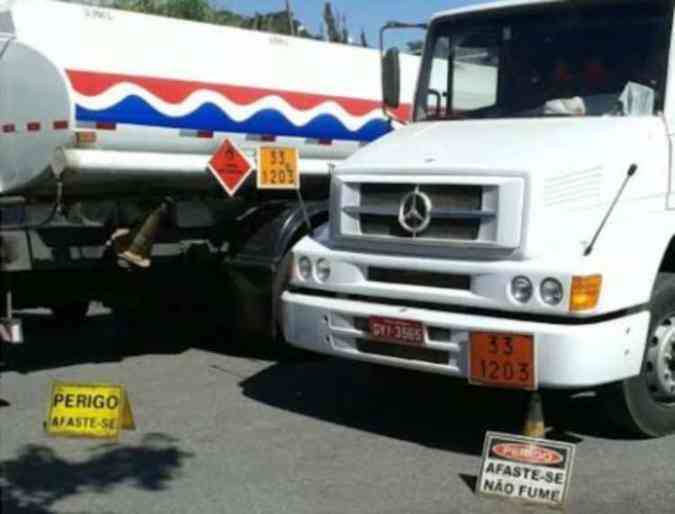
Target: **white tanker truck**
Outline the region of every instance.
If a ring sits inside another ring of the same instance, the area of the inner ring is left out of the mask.
[[[392,129],[381,103],[380,54],[374,50],[44,0],[0,0],[0,265],[7,319],[2,326],[4,339],[20,340],[20,326],[12,317],[12,308],[47,306],[64,319],[82,318],[93,299],[115,306],[196,296],[207,302],[229,290],[233,316],[247,326],[273,333],[276,326],[275,298],[286,275],[287,249],[306,232],[306,217],[315,226],[327,219],[328,176],[332,165]],[[253,160],[260,145],[298,148],[301,190],[307,201],[303,210],[293,194],[256,191],[254,175],[247,180],[236,197],[228,199],[208,169],[208,162],[226,138]],[[134,244],[153,267],[142,272],[130,272],[118,258]],[[403,62],[403,96],[412,100],[418,59],[409,55]],[[393,115],[407,118],[409,105],[402,105]]]
[[[286,340],[297,346],[340,357],[448,375],[477,385],[527,390],[549,389],[598,390],[615,422],[635,433],[652,436],[675,432],[675,74],[674,4],[672,0],[503,0],[453,9],[436,15],[430,23],[410,125],[383,138],[340,163],[332,177],[330,223],[295,245],[293,278],[283,298]],[[460,416],[472,409],[459,397],[430,402],[430,408],[451,409]],[[491,79],[478,69],[469,70],[462,60],[496,67]],[[395,81],[384,82],[388,106],[397,104]],[[386,62],[384,77],[396,77],[395,51]],[[479,96],[462,94],[470,80]]]

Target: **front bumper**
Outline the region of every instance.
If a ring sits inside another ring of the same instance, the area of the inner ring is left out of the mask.
[[[284,335],[289,344],[309,350],[341,357],[442,374],[455,377],[468,378],[469,339],[471,331],[483,331],[512,334],[525,334],[534,336],[536,369],[539,387],[562,388],[578,388],[595,386],[625,379],[639,374],[651,315],[646,311],[630,314],[612,320],[572,325],[524,321],[389,305],[360,301],[303,294],[286,291],[283,296],[284,312]],[[369,341],[366,326],[368,316],[381,316],[422,322],[426,328],[425,344],[416,357],[414,349],[406,351],[404,355],[373,351],[371,345],[364,350],[364,342]],[[433,360],[424,356],[434,354]]]

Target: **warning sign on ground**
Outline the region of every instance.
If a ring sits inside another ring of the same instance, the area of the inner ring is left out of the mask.
[[[134,430],[135,425],[127,394],[123,386],[117,385],[97,385],[54,383],[52,387],[48,417],[45,426],[47,433],[54,436],[103,438],[117,439],[121,429]]]
[[[223,143],[209,161],[208,168],[229,195],[232,197],[243,184],[254,168],[247,156],[242,152],[229,140],[225,139]]]
[[[489,432],[486,436],[483,454],[483,460],[477,488],[479,494],[548,505],[562,507],[566,499],[570,481],[575,447],[570,444],[498,433]]]

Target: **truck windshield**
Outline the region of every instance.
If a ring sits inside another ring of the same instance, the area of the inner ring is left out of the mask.
[[[441,20],[432,28],[416,102],[415,117],[417,121],[427,120],[561,116],[624,116],[653,115],[663,108],[673,4],[636,2],[632,5],[621,4],[581,7],[577,3],[517,12],[467,15],[462,18]]]

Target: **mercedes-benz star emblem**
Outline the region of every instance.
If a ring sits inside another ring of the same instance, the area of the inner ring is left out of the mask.
[[[413,237],[427,229],[431,221],[432,202],[430,198],[417,188],[403,197],[399,211],[399,222],[402,228],[413,235]]]

